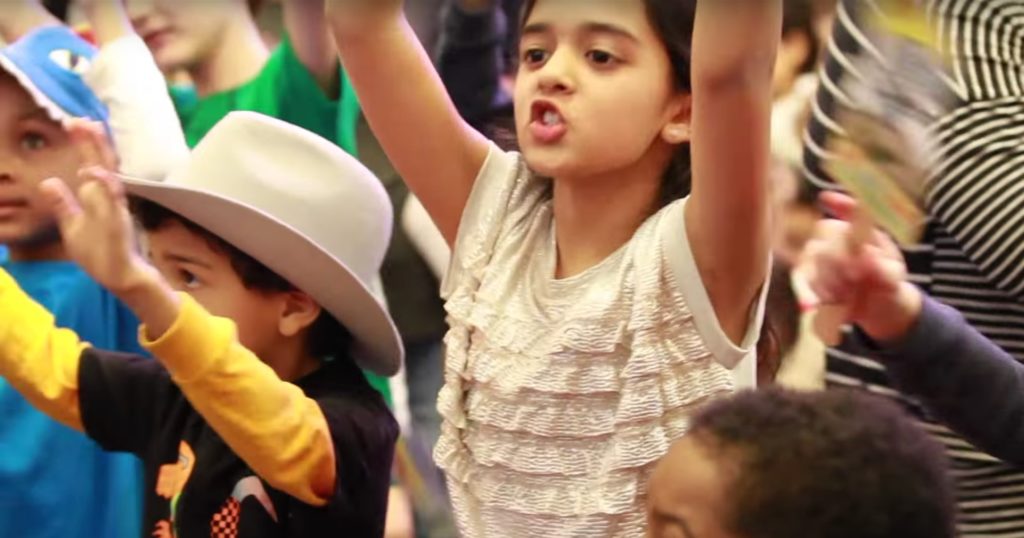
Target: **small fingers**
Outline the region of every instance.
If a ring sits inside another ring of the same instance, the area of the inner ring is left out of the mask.
[[[62,232],[68,228],[81,215],[83,211],[74,195],[63,180],[56,178],[51,178],[42,182],[39,188],[47,207],[56,219]]]
[[[823,304],[844,302],[854,281],[850,278],[848,265],[850,257],[842,244],[837,244],[833,241],[817,239],[808,243],[801,267],[808,280],[808,284]]]
[[[871,245],[864,248],[860,256],[860,263],[865,269],[865,279],[875,286],[885,289],[897,289],[907,276],[906,264],[901,257],[894,258],[881,247]]]
[[[825,191],[819,197],[819,202],[823,210],[829,215],[839,220],[848,221],[852,220],[858,205],[855,199],[843,193],[831,191]]]
[[[79,191],[79,200],[88,215],[100,219],[108,219],[116,210],[118,205],[123,204],[123,193],[120,182],[107,170],[97,166],[80,170],[80,178],[85,181]]]
[[[123,203],[126,199],[126,192],[122,181],[113,173],[106,169],[99,169],[95,175],[96,179],[105,189],[110,198],[113,202],[118,204]]]
[[[112,170],[116,169],[118,164],[118,158],[112,146],[104,126],[101,122],[80,118],[71,118],[65,120],[63,124],[79,154],[83,167],[100,166]]]

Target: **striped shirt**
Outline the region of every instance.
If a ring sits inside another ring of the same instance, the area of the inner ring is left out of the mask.
[[[937,299],[960,310],[972,325],[1019,360],[1024,361],[1024,0],[926,0],[928,15],[953,63],[946,81],[957,97],[958,106],[933,126],[943,148],[941,163],[927,184],[926,202],[929,219],[921,244],[905,250],[913,281]],[[1008,466],[970,446],[965,440],[930,420],[922,409],[892,390],[882,365],[843,351],[842,347],[828,351],[827,381],[830,387],[856,387],[900,399],[921,416],[923,425],[947,446],[958,487],[961,532],[964,537],[1024,537],[1024,469]],[[805,172],[809,181],[823,189],[835,187],[821,166],[831,156],[823,149],[827,135],[843,133],[834,120],[838,109],[850,101],[839,86],[844,76],[856,76],[850,60],[854,53],[878,58],[871,43],[860,29],[858,10],[878,9],[873,0],[842,0],[829,52],[829,59],[822,72],[822,84],[814,104],[811,123],[805,135]]]

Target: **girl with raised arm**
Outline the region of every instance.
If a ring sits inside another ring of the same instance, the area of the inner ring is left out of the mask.
[[[768,142],[772,66],[781,31],[781,2],[774,0],[701,1],[691,0],[526,1],[514,98],[520,153],[504,153],[461,120],[403,15],[401,0],[328,0],[328,20],[368,121],[394,164],[454,249],[443,287],[451,328],[447,338],[446,384],[438,402],[445,421],[435,457],[447,475],[459,526],[464,536],[642,536],[646,482],[656,462],[685,431],[692,412],[711,399],[755,383],[755,345],[762,324],[764,290],[769,261]]]

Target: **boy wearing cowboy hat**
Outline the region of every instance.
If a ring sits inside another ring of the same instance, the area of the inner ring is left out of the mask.
[[[87,181],[75,197],[59,179],[43,185],[71,257],[133,310],[142,322],[140,341],[159,361],[95,350],[72,332],[56,328],[50,315],[26,296],[6,273],[0,272],[0,373],[37,407],[58,420],[89,435],[108,450],[136,453],[144,462],[146,499],[144,523],[147,534],[160,537],[251,537],[382,536],[397,426],[380,394],[371,388],[359,367],[387,376],[398,371],[403,353],[399,337],[373,286],[391,234],[392,212],[386,193],[370,172],[335,145],[301,129],[252,112],[229,114],[199,145],[188,162],[161,183],[115,176],[95,166],[82,171]],[[135,251],[126,193],[139,211],[151,266]],[[101,134],[93,130],[85,154],[97,154]]]
[[[168,96],[145,88],[162,88],[163,79],[141,40],[132,34],[127,19],[105,11],[101,26],[104,49],[99,51],[51,17],[5,4],[0,19],[0,33],[10,44],[0,49],[0,265],[27,293],[50,311],[61,326],[67,327],[99,347],[139,353],[136,317],[119,301],[68,259],[53,217],[39,193],[37,184],[52,176],[73,178],[82,161],[71,134],[60,122],[76,116],[103,123],[116,142],[123,171],[145,177],[165,177],[173,160],[188,153]],[[62,538],[68,536],[94,536],[106,538],[138,538],[144,498],[141,491],[142,467],[135,456],[108,453],[94,442],[40,412],[6,381],[0,378],[0,536],[28,538]],[[134,109],[146,110],[147,122],[135,124],[123,120]],[[119,61],[113,63],[110,52],[116,52]]]

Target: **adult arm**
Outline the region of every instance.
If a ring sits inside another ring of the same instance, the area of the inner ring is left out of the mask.
[[[885,344],[874,343],[866,339],[864,348],[872,350],[869,355],[885,364],[895,386],[905,393],[918,399],[931,414],[986,452],[1008,462],[1024,465],[1024,367],[1003,350],[970,326],[956,310],[926,297],[920,315],[911,329],[902,339]]]

